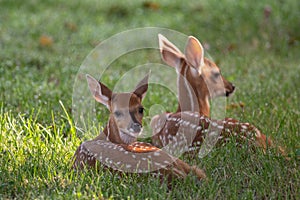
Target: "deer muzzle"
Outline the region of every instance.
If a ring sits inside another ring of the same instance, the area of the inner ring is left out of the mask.
[[[128,130],[132,133],[140,133],[142,130],[142,125],[138,123],[131,123],[131,124]]]

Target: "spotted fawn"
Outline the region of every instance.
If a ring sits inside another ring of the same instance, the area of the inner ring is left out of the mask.
[[[133,92],[127,93],[114,93],[106,86],[89,75],[86,76],[89,88],[95,100],[106,106],[110,112],[108,123],[102,132],[95,139],[83,142],[77,149],[74,156],[73,168],[80,169],[86,166],[95,167],[97,162],[114,171],[121,171],[131,173],[142,173],[149,172],[161,176],[169,178],[171,177],[184,178],[190,173],[194,175],[199,179],[204,179],[206,176],[203,170],[199,169],[195,166],[191,166],[181,160],[170,155],[164,151],[148,143],[136,141],[138,136],[142,130],[142,121],[144,108],[141,103],[146,94],[148,87],[148,75],[141,80]]]
[[[208,139],[213,141],[206,141],[204,145],[209,145],[213,146],[217,143],[220,144],[224,143],[234,136],[238,144],[247,141],[256,145],[265,151],[267,147],[274,147],[272,140],[265,135],[255,126],[248,123],[243,123],[231,118],[226,118],[223,120],[214,120],[210,118],[210,110],[209,99],[221,96],[228,96],[234,92],[235,86],[223,77],[218,67],[215,63],[204,56],[204,50],[200,42],[193,36],[189,36],[185,49],[185,53],[183,53],[163,35],[158,34],[161,57],[163,61],[170,66],[175,68],[178,75],[177,79],[178,97],[178,107],[176,113],[165,113],[152,117],[151,126],[153,130],[152,142],[155,146],[168,148],[169,153],[176,153],[173,151],[185,152],[190,150],[199,149],[207,135],[209,135]],[[280,147],[277,149],[284,155],[284,150]]]

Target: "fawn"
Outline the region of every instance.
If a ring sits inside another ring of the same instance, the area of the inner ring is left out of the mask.
[[[176,112],[185,111],[196,111],[205,116],[210,116],[210,108],[209,99],[221,96],[229,96],[235,91],[235,86],[223,77],[219,68],[214,62],[204,57],[204,51],[199,41],[195,38],[191,36],[189,38],[186,45],[185,54],[182,53],[176,46],[166,39],[163,35],[159,34],[159,41],[160,51],[163,61],[176,69],[178,75],[177,79],[178,95],[178,107]]]
[[[213,120],[209,118],[210,114],[210,110],[209,99],[221,96],[228,96],[235,91],[235,86],[224,78],[221,74],[220,70],[214,62],[204,57],[204,51],[202,45],[195,37],[191,36],[188,39],[184,54],[173,44],[159,33],[159,43],[162,60],[170,66],[175,67],[178,75],[177,81],[178,93],[178,110],[174,113],[167,113],[153,117],[151,123],[153,131],[152,141],[155,146],[162,147],[168,146],[170,153],[174,153],[175,150],[181,153],[190,149],[196,148],[187,148],[187,146],[199,147],[202,145],[207,134],[211,136],[212,141],[207,142],[204,144],[213,146],[217,142],[219,143],[226,142],[230,136],[235,136],[238,143],[245,141],[249,141],[266,150],[267,146],[274,146],[272,140],[264,135],[254,126],[248,123],[242,123],[237,120],[230,118],[226,118],[223,120]],[[283,148],[279,147],[279,151],[284,154]]]
[[[137,138],[142,130],[143,107],[141,103],[146,94],[148,87],[148,83],[149,73],[139,83],[133,92],[127,93],[114,93],[106,86],[89,75],[86,76],[89,88],[95,100],[106,106],[109,109],[110,113],[108,122],[102,133],[92,140],[83,142],[77,149],[74,156],[74,161],[73,168],[77,169],[86,166],[95,167],[97,159],[107,168],[114,170],[132,173],[133,172],[141,173],[145,172],[149,172],[169,178],[176,177],[182,178],[186,177],[189,173],[193,172],[199,180],[206,177],[205,173],[200,169],[194,166],[190,166],[186,163],[170,155],[158,148],[148,143],[141,142],[137,142]]]

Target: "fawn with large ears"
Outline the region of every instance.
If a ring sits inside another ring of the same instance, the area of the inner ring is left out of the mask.
[[[176,113],[168,113],[153,117],[151,123],[153,131],[152,143],[159,147],[163,147],[171,143],[174,149],[178,149],[182,144],[182,140],[186,140],[189,147],[194,146],[198,147],[202,145],[207,134],[218,136],[213,143],[224,143],[232,136],[236,136],[239,143],[246,141],[260,147],[264,150],[268,147],[275,147],[285,156],[284,150],[280,147],[275,146],[271,139],[262,134],[256,127],[248,123],[242,123],[237,120],[229,118],[222,120],[213,120],[209,118],[210,108],[209,99],[220,96],[229,96],[235,89],[234,85],[225,79],[221,74],[220,70],[214,62],[204,57],[204,53],[202,45],[195,37],[191,36],[188,39],[184,54],[173,44],[163,36],[158,34],[161,57],[163,61],[169,65],[176,68],[178,76],[177,84],[178,90],[178,108]],[[184,128],[185,132],[182,136],[178,127]],[[210,130],[215,130],[210,134]]]
[[[178,94],[178,107],[176,112],[185,111],[195,111],[205,116],[210,116],[210,108],[209,99],[221,96],[228,96],[234,92],[235,86],[223,77],[219,68],[214,62],[204,57],[204,50],[200,42],[195,37],[191,36],[189,37],[186,45],[184,54],[173,44],[166,38],[160,34],[158,36],[161,56],[164,62],[170,66],[176,69],[178,76],[177,80]]]
[[[92,77],[87,74],[87,79],[90,90],[95,100],[104,105],[110,110],[109,125],[105,128],[104,133],[112,143],[126,143],[128,144],[136,141],[137,137],[142,130],[143,107],[141,104],[142,100],[145,96],[148,88],[148,81],[149,75],[145,76],[136,87],[133,92],[129,93],[114,93],[103,84],[99,82]]]
[[[194,166],[190,166],[186,163],[178,159],[173,157],[162,150],[150,144],[141,142],[137,142],[137,138],[142,130],[143,107],[141,103],[146,94],[148,87],[148,81],[149,75],[142,79],[136,87],[133,92],[127,93],[114,93],[104,85],[89,75],[87,75],[88,86],[95,100],[106,106],[110,110],[110,114],[108,122],[101,135],[92,140],[84,142],[79,146],[75,153],[73,167],[76,169],[86,166],[95,167],[97,161],[110,169],[128,172],[151,172],[158,173],[164,176],[171,177],[179,177],[184,178],[188,173],[192,172],[200,179],[205,178],[205,173],[201,170]]]

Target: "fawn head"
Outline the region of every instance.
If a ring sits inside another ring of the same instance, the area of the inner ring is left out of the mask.
[[[107,87],[103,83],[99,82],[91,76],[89,75],[86,76],[89,88],[95,100],[106,106],[110,112],[109,121],[107,127],[107,136],[111,142],[116,143],[130,143],[135,141],[142,130],[142,123],[143,113],[144,109],[141,103],[146,94],[148,87],[148,80],[149,74],[142,79],[136,87],[133,92],[123,93],[114,93]]]
[[[203,115],[209,116],[209,99],[221,96],[229,96],[235,89],[234,85],[223,77],[219,68],[214,62],[204,57],[204,50],[200,42],[193,36],[189,36],[185,49],[185,53],[184,54],[173,44],[166,38],[162,34],[158,34],[159,40],[160,51],[163,61],[170,66],[175,67],[178,75],[179,102],[180,104],[177,111],[198,111],[194,110],[189,106],[186,108],[179,108],[183,102],[189,102],[188,106],[197,102],[198,104],[200,112],[204,112]],[[193,103],[193,98],[191,97],[191,93],[194,93],[194,102]]]

